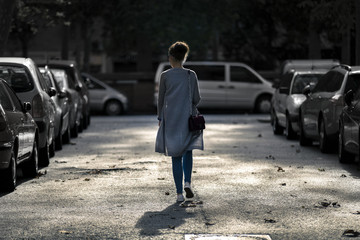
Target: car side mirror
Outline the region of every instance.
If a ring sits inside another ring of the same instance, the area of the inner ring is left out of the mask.
[[[63,98],[67,97],[67,93],[65,91],[61,90],[58,92],[58,96],[59,98]]]
[[[57,93],[56,89],[52,87],[50,87],[49,92],[49,96],[52,97],[56,95]]]
[[[81,87],[78,85],[76,85],[75,90],[79,92],[81,91]]]
[[[354,95],[353,90],[350,90],[345,94],[344,99],[345,103],[347,106],[351,106],[352,102],[354,99]]]
[[[309,95],[311,92],[311,85],[308,85],[304,87],[303,91],[302,91],[305,96],[309,96]]]
[[[279,89],[279,93],[282,94],[287,94],[288,95],[289,94],[289,90],[291,90],[287,87],[280,87]]]
[[[32,107],[30,102],[24,102],[23,105],[24,111],[26,112],[30,111]]]

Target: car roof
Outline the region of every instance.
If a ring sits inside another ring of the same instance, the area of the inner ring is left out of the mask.
[[[76,62],[72,60],[41,60],[36,62],[38,63],[36,64],[41,65],[58,66],[63,66],[72,67],[76,66]]]
[[[12,63],[28,66],[32,64],[30,63],[33,63],[32,59],[28,58],[14,57],[0,57],[0,62],[3,63]]]
[[[296,74],[324,74],[328,72],[330,70],[326,69],[315,69],[313,70],[291,70]]]
[[[282,74],[287,72],[293,69],[327,69],[331,70],[330,69],[335,66],[340,65],[340,61],[333,59],[312,59],[308,60],[302,59],[300,60],[287,60],[282,63],[281,72]]]

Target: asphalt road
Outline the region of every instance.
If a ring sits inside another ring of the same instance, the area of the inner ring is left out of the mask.
[[[335,154],[321,154],[317,147],[300,147],[297,141],[288,141],[282,136],[273,136],[267,115],[218,115],[206,115],[207,125],[204,135],[205,151],[194,151],[193,186],[195,198],[180,205],[175,202],[176,196],[172,175],[170,158],[154,153],[154,144],[157,128],[156,116],[93,117],[90,127],[51,159],[49,167],[41,169],[41,173],[37,179],[20,179],[20,183],[13,193],[0,193],[0,239],[184,239],[188,240],[203,239],[304,239],[346,239],[360,230],[360,179],[358,164],[339,164]]]

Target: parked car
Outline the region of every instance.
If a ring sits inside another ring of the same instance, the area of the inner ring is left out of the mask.
[[[31,113],[39,129],[39,139],[38,143],[40,159],[39,163],[46,167],[49,163],[49,158],[55,154],[54,142],[55,112],[55,106],[54,102],[51,98],[56,92],[56,90],[52,88],[48,88],[44,80],[35,63],[29,58],[8,58],[0,57],[0,78],[3,78],[14,90],[22,102],[30,102],[32,106]]]
[[[300,107],[300,145],[309,145],[315,140],[320,142],[320,150],[323,152],[329,152],[337,146],[339,130],[339,117],[345,105],[344,98],[344,94],[350,90],[354,90],[357,89],[360,83],[360,67],[353,67],[343,65],[335,67],[319,79],[318,83],[312,91],[309,86],[305,87],[304,92],[307,98]]]
[[[79,130],[80,132],[87,127],[90,123],[90,110],[89,93],[86,85],[83,81],[77,65],[75,61],[67,60],[50,60],[50,61],[38,63],[41,66],[47,65],[51,70],[65,70],[68,79],[75,85],[75,89],[77,90],[80,96],[81,102],[81,114],[80,118],[81,118],[79,126]]]
[[[271,106],[271,122],[273,129],[274,134],[278,135],[283,133],[285,129],[285,134],[288,139],[292,139],[296,137],[299,131],[299,127],[298,123],[299,117],[299,109],[301,105],[306,99],[305,95],[302,92],[306,85],[310,85],[315,86],[321,76],[325,74],[329,70],[292,70],[283,75],[280,82],[276,87],[276,90],[272,98]]]
[[[286,74],[288,71],[295,70],[313,70],[326,69],[330,69],[333,67],[340,65],[340,61],[333,59],[303,59],[299,60],[295,59],[291,59],[289,60],[285,60],[281,65],[280,75]]]
[[[346,93],[344,98],[345,100],[346,106],[344,107],[339,119],[339,128],[338,151],[338,157],[340,162],[345,163],[354,161],[356,156],[359,156],[360,150],[360,145],[359,147],[360,139],[360,102],[360,83],[355,90],[350,90]],[[360,75],[355,75],[352,77],[357,78],[355,81],[360,82]]]
[[[71,137],[78,137],[78,133],[80,126],[81,122],[82,110],[82,103],[80,93],[79,95],[80,88],[72,78],[67,74],[65,70],[61,69],[50,69],[54,76],[56,81],[58,84],[61,90],[67,93],[69,108],[69,122]],[[65,133],[64,137],[65,141],[69,140]]]
[[[263,78],[254,70],[245,64],[241,63],[219,62],[185,62],[184,67],[195,71],[198,77],[201,97],[199,108],[230,108],[249,109],[261,113],[269,113],[271,106],[271,98],[274,92],[274,90],[271,83]],[[155,77],[155,82],[154,105],[156,106],[157,103],[160,77],[162,72],[170,68],[169,63],[163,63],[159,64]]]
[[[39,135],[37,125],[28,111],[32,108],[29,102],[22,104],[19,99],[13,91],[3,79],[0,79],[0,179],[3,188],[8,191],[13,191],[17,184],[17,169],[20,164],[23,164],[23,173],[34,178],[38,172],[38,139]]]
[[[105,83],[89,74],[85,73],[81,73],[83,80],[87,85],[89,91],[90,101],[90,108],[92,112],[102,112],[108,115],[119,115],[125,113],[128,109],[128,100],[126,96],[122,93],[115,89],[111,87]]]
[[[67,96],[67,92],[59,87],[58,83],[57,83],[53,74],[47,66],[39,68],[39,69],[43,76],[48,87],[55,88],[57,93],[51,97],[55,104],[56,109],[55,114],[55,150],[61,150],[63,143],[70,143],[70,135],[69,112],[69,101]]]

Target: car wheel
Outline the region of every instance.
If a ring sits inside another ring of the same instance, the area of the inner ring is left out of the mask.
[[[299,121],[299,125],[300,131],[299,136],[300,134],[299,138],[299,142],[301,146],[308,146],[312,145],[312,140],[306,137],[303,125],[301,116],[300,115]]]
[[[62,149],[63,141],[63,135],[61,134],[62,128],[62,124],[60,124],[59,132],[58,135],[55,140],[55,150],[60,150]]]
[[[295,139],[297,134],[296,133],[293,129],[291,123],[290,118],[287,114],[286,117],[286,123],[285,134],[287,139]]]
[[[32,155],[31,156],[30,160],[23,168],[24,175],[30,177],[36,177],[38,173],[39,158],[38,153],[38,148],[37,143],[35,140],[33,147]]]
[[[6,169],[4,174],[3,176],[4,180],[3,185],[5,191],[11,192],[15,190],[17,182],[17,167],[16,156],[13,148],[11,152],[10,163],[8,169]]]
[[[350,163],[354,161],[355,159],[355,155],[348,152],[346,150],[344,147],[343,137],[343,133],[342,128],[340,128],[338,142],[338,158],[340,163]]]
[[[84,127],[83,123],[84,125],[83,116],[81,116],[78,127],[78,131],[79,133],[83,132],[84,128]]]
[[[83,130],[87,129],[88,125],[88,120],[87,122],[88,118],[87,116],[88,115],[84,116],[83,121]]]
[[[71,135],[70,131],[70,127],[68,126],[67,130],[65,132],[62,137],[63,144],[68,144],[70,141]]]
[[[278,124],[278,120],[275,114],[273,112],[272,114],[272,118],[271,116],[272,124],[273,132],[275,135],[279,135],[283,134],[284,128],[282,127]]]
[[[44,146],[41,150],[40,148],[40,162],[39,162],[41,166],[45,167],[49,165],[50,161],[50,151],[48,142],[46,142],[45,147]]]
[[[74,124],[74,126],[71,130],[71,137],[76,138],[78,137],[78,128],[77,124]]]
[[[262,96],[258,98],[255,105],[255,112],[260,113],[269,113],[271,109],[271,96]]]
[[[49,147],[49,157],[51,158],[55,156],[55,140],[53,140]]]
[[[320,123],[320,128],[319,132],[320,140],[319,138],[320,146],[320,151],[323,153],[329,153],[330,151],[330,144],[329,139],[326,133],[324,120],[321,120]]]
[[[111,100],[107,102],[104,109],[105,113],[106,114],[110,116],[114,116],[122,114],[123,110],[122,105],[119,101],[115,100]]]

